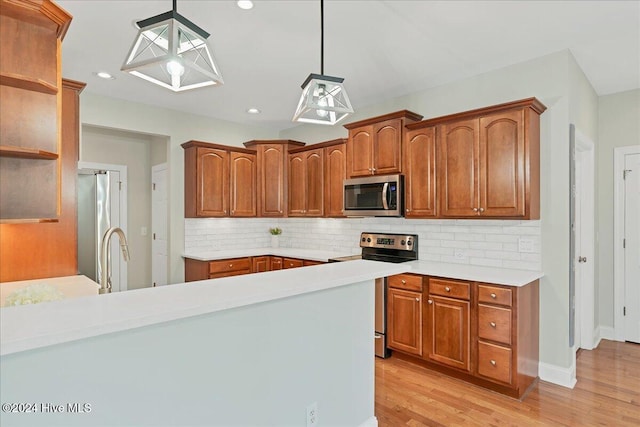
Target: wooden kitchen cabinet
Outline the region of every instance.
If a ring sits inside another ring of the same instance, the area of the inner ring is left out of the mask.
[[[282,267],[283,269],[296,268],[303,267],[305,262],[301,259],[291,258],[285,257],[283,258]]]
[[[470,284],[466,282],[429,278],[429,295],[427,303],[428,310],[427,319],[427,339],[425,345],[429,360],[440,364],[459,369],[470,373],[470,347],[470,316],[471,308],[469,300],[469,292]]]
[[[323,189],[324,179],[324,152],[322,148],[308,150],[293,150],[289,157],[289,185],[288,212],[289,216],[306,216],[315,217],[322,216],[324,211]]]
[[[270,271],[271,269],[271,256],[260,256],[258,257],[252,257],[252,272],[255,273]]]
[[[355,177],[398,173],[402,171],[402,145],[405,125],[421,120],[422,116],[406,110],[396,112],[344,125],[349,131],[349,137],[347,143],[347,177]]]
[[[392,349],[419,356],[423,355],[423,317],[422,290],[422,276],[403,274],[389,277],[387,281],[388,285],[387,300],[387,325],[388,337],[387,346]]]
[[[325,168],[324,177],[324,216],[329,217],[344,217],[344,179],[346,179],[346,139],[339,139],[337,140],[329,141],[324,148],[324,164]]]
[[[61,136],[62,120],[63,86],[61,73],[62,41],[73,17],[52,2],[37,2],[22,0],[2,0],[0,10],[0,118],[0,223],[12,224],[21,223],[49,223],[59,221],[64,196],[61,172],[64,167],[60,149],[64,143]]]
[[[271,266],[271,270],[282,270],[283,268],[283,258],[281,257],[275,256],[271,256],[270,258]]]
[[[535,98],[523,100],[425,121],[407,128],[412,132],[419,127],[429,127],[437,125],[437,176],[439,199],[439,216],[445,218],[483,217],[490,218],[539,219],[539,116],[546,108]]]
[[[252,273],[252,261],[251,257],[245,257],[241,258],[225,259],[220,260],[206,261],[197,260],[189,258],[185,258],[185,282],[227,277]]]
[[[291,149],[304,146],[305,144],[301,142],[289,140],[253,140],[244,143],[245,147],[256,151],[257,155],[257,161],[258,181],[257,185],[258,205],[258,216],[263,217],[283,217],[287,216],[288,201],[288,154]]]
[[[437,179],[436,168],[436,129],[434,125],[429,127],[406,131],[405,137],[404,154],[405,190],[405,217],[410,218],[428,218],[437,216],[436,201],[436,183]]]
[[[251,150],[197,141],[191,141],[181,144],[185,151],[185,217],[248,217],[255,216],[257,211],[256,194],[256,154]]]

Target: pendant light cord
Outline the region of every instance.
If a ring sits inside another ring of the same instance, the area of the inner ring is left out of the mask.
[[[173,11],[176,12],[177,12],[177,0],[173,0]]]
[[[321,16],[321,75],[324,75],[324,0],[320,0]]]

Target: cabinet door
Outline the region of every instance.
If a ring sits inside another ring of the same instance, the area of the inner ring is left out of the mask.
[[[430,360],[452,367],[466,371],[470,371],[470,333],[470,303],[465,301],[429,295],[428,306],[428,340],[426,348]]]
[[[401,171],[401,150],[402,128],[402,121],[398,119],[389,120],[373,125],[373,175],[384,174],[397,173]]]
[[[305,153],[289,154],[289,161],[288,206],[288,212],[290,216],[305,216],[306,200],[306,194],[305,190],[306,184],[306,170]]]
[[[346,177],[346,144],[337,145],[325,148],[325,171],[324,190],[325,216],[332,217],[340,217],[344,215],[344,180]]]
[[[281,257],[276,257],[272,256],[270,261],[271,263],[271,270],[279,270],[283,269],[283,258]]]
[[[480,191],[480,214],[486,216],[509,217],[520,217],[525,215],[525,163],[524,110],[514,110],[486,116],[480,119],[480,148],[479,155]]]
[[[349,131],[349,139],[347,143],[348,157],[348,171],[349,177],[367,176],[372,175],[373,161],[373,143],[372,126],[363,126],[365,127],[353,129]]]
[[[436,215],[436,133],[435,126],[423,129],[409,131],[406,136],[405,175],[405,195],[406,217],[418,218],[423,217],[432,217]]]
[[[306,201],[305,216],[322,216],[324,211],[324,205],[323,184],[324,180],[323,157],[323,149],[316,149],[305,153],[306,172],[305,176],[306,180]],[[290,185],[294,184],[290,181]]]
[[[390,288],[388,290],[388,347],[403,352],[422,356],[423,352],[423,345],[422,338],[423,334],[422,325],[422,295],[420,292],[408,291],[400,289]]]
[[[478,179],[478,166],[479,144],[478,119],[473,119],[445,124],[438,127],[438,148],[439,154],[437,167],[439,172],[440,215],[444,217],[470,217],[477,216],[479,212]]]
[[[230,215],[237,217],[251,217],[256,216],[257,211],[256,194],[256,154],[230,152]]]
[[[252,262],[252,272],[255,273],[270,271],[270,257],[268,256],[262,256],[258,257],[253,257]]]
[[[261,216],[274,217],[283,216],[286,210],[284,192],[286,188],[285,183],[285,168],[284,164],[285,160],[284,154],[285,146],[274,144],[272,145],[267,144],[259,146],[260,192],[259,191]]]
[[[215,217],[227,216],[228,212],[229,194],[229,155],[227,151],[215,149],[197,147],[196,171],[197,175],[197,209],[196,216]]]

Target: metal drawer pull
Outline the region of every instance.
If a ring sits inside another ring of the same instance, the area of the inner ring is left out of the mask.
[[[496,366],[497,365],[496,361],[492,359],[491,361],[490,359],[490,362],[492,366]]]
[[[233,268],[233,264],[229,264],[230,269],[232,266]]]
[[[498,296],[494,293],[492,293],[490,294],[491,298],[496,299],[497,297]]]
[[[416,297],[416,301],[419,302],[420,300],[420,298]]]
[[[496,323],[494,322],[490,322],[490,326],[494,328],[496,328]]]
[[[433,304],[433,301],[429,299],[428,302],[429,304]]]
[[[401,281],[402,284],[406,284],[406,282],[403,278]]]
[[[451,288],[450,290],[450,287],[446,286],[445,289],[446,292],[450,292]]]
[[[374,337],[376,339],[381,339],[382,337],[381,335],[375,334]]]

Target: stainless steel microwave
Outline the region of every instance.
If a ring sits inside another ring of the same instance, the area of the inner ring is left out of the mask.
[[[403,216],[404,211],[403,186],[403,176],[397,174],[393,175],[386,175],[349,179],[344,180],[344,212],[346,216],[377,216],[398,217]]]

